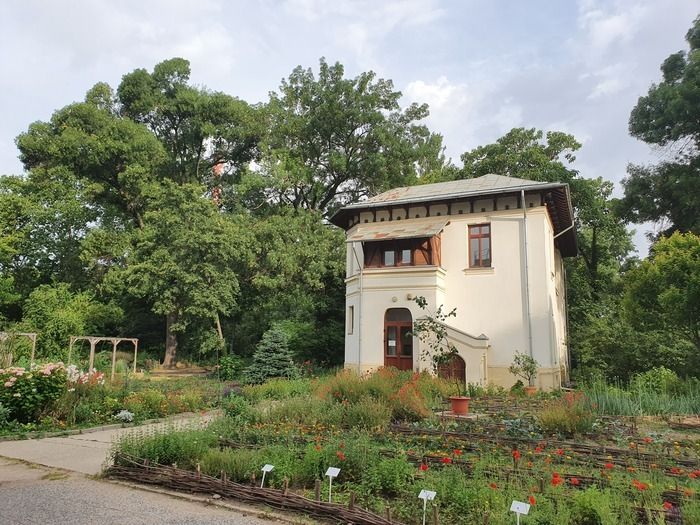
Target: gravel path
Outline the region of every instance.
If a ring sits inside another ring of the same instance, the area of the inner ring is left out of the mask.
[[[103,481],[90,479],[80,474],[54,469],[29,465],[17,461],[0,458],[0,525],[32,525],[36,524],[69,525],[92,525],[96,524],[115,525],[232,525],[269,525],[275,521],[255,517],[262,512],[251,510],[251,514],[231,511],[227,509],[140,490]]]

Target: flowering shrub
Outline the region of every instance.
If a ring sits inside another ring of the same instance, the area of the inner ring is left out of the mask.
[[[127,410],[122,410],[114,416],[115,419],[124,423],[128,423],[132,422],[134,418],[134,414],[131,412]]]
[[[0,403],[9,410],[10,418],[22,422],[29,422],[34,420],[66,391],[66,370],[63,363],[49,363],[41,366],[28,369],[17,367],[0,369]]]

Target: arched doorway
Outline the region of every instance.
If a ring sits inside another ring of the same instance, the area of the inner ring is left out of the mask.
[[[466,384],[466,364],[463,358],[455,354],[449,361],[441,365],[438,369],[438,376],[442,378],[458,382],[461,384]]]
[[[413,370],[413,353],[412,316],[410,311],[405,308],[392,308],[387,310],[385,314],[384,331],[384,365],[394,367],[401,370]]]

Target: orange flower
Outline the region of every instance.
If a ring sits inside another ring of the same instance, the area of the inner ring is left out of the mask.
[[[521,455],[520,453],[517,449],[512,451],[512,455],[514,459],[516,462],[520,459]]]
[[[667,511],[673,508],[673,504],[667,501],[664,501],[663,506],[663,508]]]
[[[648,444],[653,442],[651,441],[653,441],[651,437],[645,437],[643,440],[643,441]]]
[[[493,482],[492,481],[489,485],[490,488],[495,490],[496,489],[498,488],[497,484]]]
[[[340,450],[336,452],[336,454],[337,458],[341,461],[345,461],[346,459],[346,458],[345,454],[341,451]]]
[[[528,501],[531,506],[535,506],[536,502],[536,500],[534,496],[530,495],[528,498]]]
[[[463,455],[462,454],[462,450],[458,449],[456,449],[453,451],[454,455],[459,456]]]
[[[577,478],[575,477],[571,477],[569,481],[571,485],[576,486],[580,485],[580,480]]]
[[[321,450],[321,446],[317,444],[317,445],[314,446],[314,447],[316,451],[320,451]]]

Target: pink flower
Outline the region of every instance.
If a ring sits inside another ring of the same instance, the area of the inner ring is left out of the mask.
[[[8,381],[4,383],[4,386],[8,388],[12,387],[14,383],[12,381]]]

